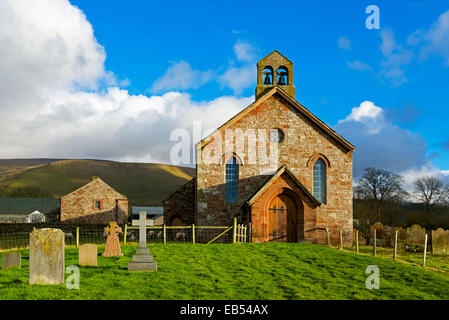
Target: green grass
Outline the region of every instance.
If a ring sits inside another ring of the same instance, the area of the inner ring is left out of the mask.
[[[429,268],[438,270],[442,272],[447,272],[449,275],[449,257],[439,256],[434,256],[431,252],[427,252],[426,259],[426,267]],[[421,252],[419,253],[407,252],[403,250],[397,250],[397,260],[413,264],[417,266],[422,266],[423,258],[423,253]],[[382,257],[392,259],[393,255],[393,248],[376,247],[376,257]],[[372,255],[373,251],[372,246],[359,246],[359,252],[368,255]],[[355,251],[355,248],[345,248],[351,251]]]
[[[99,267],[80,267],[80,290],[68,290],[62,285],[43,286],[39,285],[28,286],[28,250],[22,250],[22,268],[0,271],[0,299],[227,299],[240,299],[244,300],[263,299],[449,299],[449,276],[439,272],[381,257],[372,257],[309,244],[277,243],[234,245],[230,244],[194,245],[190,244],[150,245],[150,249],[158,266],[158,272],[127,272],[127,265],[136,249],[133,245],[122,248],[125,256],[108,258],[98,255]],[[365,270],[368,265],[377,265],[380,270],[380,290],[368,290],[365,286],[366,277]],[[67,247],[65,265],[77,265],[77,249]]]
[[[90,160],[64,160],[51,162],[34,167],[25,167],[28,163],[23,159],[16,167],[16,174],[0,176],[0,187],[7,186],[11,188],[20,187],[36,187],[49,192],[56,197],[60,197],[73,191],[91,181],[93,176],[97,176],[109,184],[119,192],[127,196],[131,203],[137,205],[158,205],[179,187],[195,175],[195,168],[173,166],[161,164],[147,163],[126,163],[110,161]],[[9,169],[15,164],[14,160],[0,162],[0,171]]]

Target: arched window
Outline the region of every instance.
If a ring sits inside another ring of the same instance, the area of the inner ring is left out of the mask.
[[[231,157],[227,160],[226,165],[226,202],[230,203],[234,203],[237,202],[238,190],[239,167],[237,160],[235,157]]]
[[[326,204],[326,166],[324,160],[320,158],[314,163],[313,168],[313,193],[316,199],[322,203]]]

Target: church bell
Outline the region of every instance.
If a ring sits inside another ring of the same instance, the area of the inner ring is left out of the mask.
[[[286,85],[285,78],[285,74],[281,73],[280,72],[279,77],[278,85]]]
[[[269,73],[265,73],[265,76],[263,84],[266,85],[271,85],[271,80],[269,76]]]

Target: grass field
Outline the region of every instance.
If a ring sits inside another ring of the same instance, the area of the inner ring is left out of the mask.
[[[127,246],[123,248],[124,256],[109,258],[98,256],[99,267],[80,267],[80,289],[67,289],[62,285],[44,286],[38,285],[28,286],[28,250],[22,250],[22,269],[0,270],[0,299],[240,299],[244,300],[267,299],[449,299],[449,276],[443,273],[381,257],[372,257],[310,244],[278,243],[258,244],[234,245],[230,244],[194,245],[190,244],[150,245],[150,249],[158,266],[158,272],[127,272],[127,265],[135,250],[135,246]],[[365,286],[366,277],[365,270],[368,265],[377,265],[380,270],[380,289],[367,290]],[[77,248],[66,248],[66,265],[77,265]],[[104,250],[100,247],[99,254]]]
[[[165,199],[179,187],[195,175],[195,169],[193,168],[150,163],[130,163],[94,160],[63,160],[50,162],[50,160],[34,161],[30,160],[0,160],[0,186],[17,187],[37,187],[49,192],[56,197],[60,197],[73,191],[91,181],[93,176],[97,176],[109,184],[119,192],[127,196],[131,205],[161,205],[161,201]],[[6,172],[11,173],[6,176]]]

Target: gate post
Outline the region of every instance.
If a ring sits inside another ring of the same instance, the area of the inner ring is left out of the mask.
[[[234,221],[233,236],[233,241],[234,245],[236,243],[236,239],[237,225],[237,219],[235,216]]]

